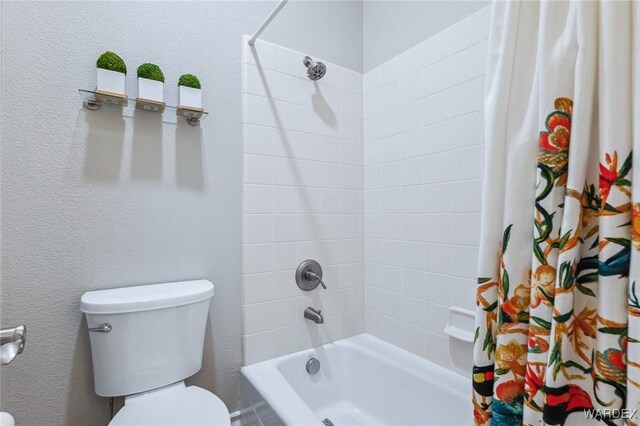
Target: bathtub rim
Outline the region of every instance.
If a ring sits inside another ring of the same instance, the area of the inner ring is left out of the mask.
[[[471,398],[471,379],[459,373],[437,364],[380,339],[367,333],[358,335],[322,345],[241,367],[241,375],[247,379],[264,400],[271,407],[284,423],[288,425],[305,424],[321,424],[321,421],[282,373],[279,368],[280,364],[294,358],[311,356],[315,354],[324,347],[351,347],[362,350],[385,363],[389,363],[402,370],[407,370],[428,382],[438,382],[444,380],[451,384],[450,389],[463,398],[467,397],[470,418],[472,409]]]

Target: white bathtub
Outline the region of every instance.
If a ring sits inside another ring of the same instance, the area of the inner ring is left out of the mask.
[[[453,425],[466,426],[472,424],[471,381],[466,378],[367,334],[363,334],[333,343],[262,362],[242,368],[242,425],[321,425],[324,419],[329,419],[335,426],[350,425],[427,425],[438,426]],[[310,357],[316,357],[321,363],[320,371],[313,376],[306,372],[306,363]]]

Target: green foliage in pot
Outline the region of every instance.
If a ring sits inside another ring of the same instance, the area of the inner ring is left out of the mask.
[[[137,77],[162,82],[164,83],[164,76],[162,71],[159,66],[151,63],[144,63],[138,67],[137,72]]]
[[[183,74],[185,75],[180,76],[178,84],[178,86],[183,86],[197,89],[201,89],[201,85],[199,80],[195,75],[189,74]]]
[[[107,51],[98,58],[96,65],[98,69],[99,68],[122,73],[125,74],[127,73],[126,65],[122,58],[113,52]]]

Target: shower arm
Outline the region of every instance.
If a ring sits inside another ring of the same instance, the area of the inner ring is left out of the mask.
[[[254,46],[256,41],[258,37],[277,15],[286,4],[289,0],[281,0],[278,4],[249,40],[248,43],[250,46]]]

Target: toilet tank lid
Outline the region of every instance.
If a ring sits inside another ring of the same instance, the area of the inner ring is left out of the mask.
[[[93,291],[83,294],[80,305],[80,310],[85,313],[94,314],[111,314],[144,311],[179,306],[198,302],[211,298],[214,293],[214,286],[209,280],[193,280],[189,281],[163,283]]]

